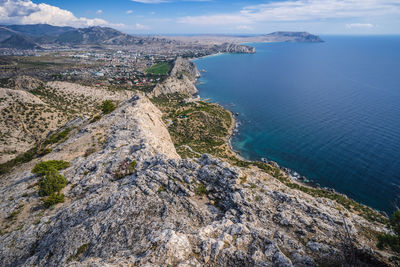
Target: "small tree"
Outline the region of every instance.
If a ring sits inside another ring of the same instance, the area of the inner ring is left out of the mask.
[[[106,100],[102,102],[101,106],[101,110],[102,110],[104,114],[108,114],[115,110],[116,109],[116,105],[110,100]]]
[[[388,224],[389,228],[393,231],[394,234],[382,234],[378,236],[378,242],[377,247],[381,249],[382,249],[388,246],[392,251],[399,254],[400,252],[400,210],[396,210],[398,211],[394,212]]]

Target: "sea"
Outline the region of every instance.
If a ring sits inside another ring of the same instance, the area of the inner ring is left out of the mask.
[[[231,139],[232,147],[248,160],[258,160],[265,158],[297,172],[322,187],[328,187],[345,194],[355,200],[391,215],[400,203],[400,36],[322,36],[324,43],[261,43],[247,44],[255,47],[257,52],[253,54],[223,54],[201,58],[194,61],[202,75],[197,85],[201,97],[220,104],[237,114],[238,131]]]

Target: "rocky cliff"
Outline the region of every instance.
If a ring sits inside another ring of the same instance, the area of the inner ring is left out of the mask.
[[[308,43],[323,42],[323,41],[319,36],[311,34],[307,32],[292,32],[278,31],[280,32],[275,32],[261,36],[259,37],[264,40],[262,41],[273,42],[303,42]]]
[[[369,233],[383,230],[382,225],[370,222],[350,212],[334,201],[323,198],[317,198],[286,186],[277,179],[257,168],[239,168],[206,154],[196,159],[181,159],[177,154],[168,132],[161,118],[162,114],[146,97],[134,96],[113,112],[94,122],[83,119],[73,121],[69,125],[73,130],[65,141],[55,145],[52,152],[41,158],[20,166],[0,180],[0,215],[1,221],[0,266],[102,266],[106,265],[135,266],[316,266],[328,263],[337,266],[350,263],[356,266],[385,266],[385,262],[374,251],[374,241]],[[30,171],[39,160],[64,160],[70,162],[70,166],[61,172],[68,181],[68,186],[62,190],[67,200],[45,210],[38,194],[38,177]],[[128,173],[120,175],[121,168],[128,162],[136,162],[135,168]]]
[[[229,53],[255,53],[256,51],[254,47],[239,44],[231,43],[223,43],[223,44],[216,46],[216,52]]]
[[[174,66],[169,75],[164,81],[156,85],[156,86],[151,93],[150,96],[155,96],[172,94],[177,93],[186,95],[191,96],[197,93],[197,89],[194,84],[196,80],[200,75],[200,74],[195,65],[195,64],[187,59],[179,57],[175,61]]]

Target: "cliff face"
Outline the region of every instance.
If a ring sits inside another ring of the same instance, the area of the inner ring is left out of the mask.
[[[323,41],[319,36],[311,34],[307,32],[285,32],[279,31],[281,32],[275,32],[265,35],[261,37],[264,41],[273,42],[303,42],[308,43],[323,42]]]
[[[116,265],[155,266],[316,266],[327,262],[341,266],[351,256],[354,266],[375,266],[380,263],[371,248],[373,242],[363,234],[366,229],[381,230],[381,225],[367,222],[362,218],[345,210],[342,206],[331,200],[314,197],[286,186],[271,176],[255,168],[239,168],[205,154],[197,159],[182,159],[177,155],[167,130],[161,118],[161,112],[145,97],[135,96],[113,112],[96,122],[77,120],[70,125],[74,130],[67,140],[55,146],[52,152],[40,160],[68,160],[72,165],[62,172],[70,183],[63,190],[67,201],[44,211],[37,190],[38,177],[30,172],[37,160],[22,165],[12,173],[0,179],[0,213],[2,233],[0,237],[0,266],[49,266],[74,265],[93,266]],[[122,177],[116,175],[123,163],[136,161],[135,171]],[[346,227],[350,235],[358,241],[347,238]],[[86,152],[94,147],[96,151]]]
[[[243,45],[231,43],[226,43],[219,45],[216,50],[219,52],[226,53],[255,53],[256,51],[254,47]]]
[[[156,86],[151,93],[150,96],[155,96],[171,94],[177,93],[186,95],[190,96],[196,94],[198,91],[194,84],[196,79],[200,76],[200,74],[196,67],[194,63],[189,61],[189,60],[178,57],[176,60],[168,78],[162,82],[156,85]]]

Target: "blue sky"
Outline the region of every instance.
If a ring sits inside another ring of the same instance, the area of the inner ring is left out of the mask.
[[[400,0],[268,0],[234,0],[228,1],[218,0],[86,0],[0,0],[0,24],[22,24],[45,23],[56,25],[68,25],[76,27],[83,27],[95,25],[110,26],[129,33],[152,34],[218,33],[233,34],[248,34],[267,33],[280,30],[307,31],[318,34],[400,34]]]

